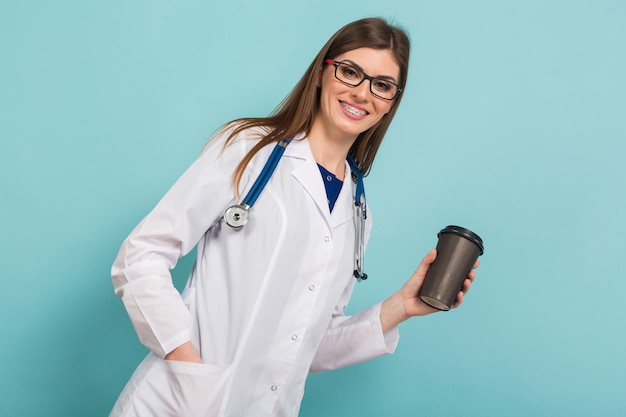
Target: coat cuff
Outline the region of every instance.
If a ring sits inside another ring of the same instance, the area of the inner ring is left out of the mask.
[[[391,354],[395,352],[399,342],[399,333],[398,326],[395,326],[386,332],[382,332],[382,325],[380,319],[380,313],[382,302],[381,302],[371,307],[374,311],[375,315],[373,318],[373,325],[375,329],[375,333],[379,339],[379,343],[381,343],[384,350],[387,354]]]
[[[335,317],[331,322],[330,326],[320,344],[310,369],[311,374],[340,368],[369,360],[395,352],[399,341],[399,333],[396,326],[383,334],[380,318],[381,302],[352,316],[345,316]]]

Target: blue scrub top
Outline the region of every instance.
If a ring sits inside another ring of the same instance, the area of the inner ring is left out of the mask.
[[[343,184],[343,181],[339,180],[336,176],[327,170],[322,166],[318,164],[319,169],[322,176],[325,187],[330,211],[332,212],[333,209]]]

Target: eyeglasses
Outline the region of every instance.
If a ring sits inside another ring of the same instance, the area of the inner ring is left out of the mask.
[[[394,100],[402,90],[397,84],[385,78],[371,77],[358,68],[348,63],[327,59],[324,62],[335,67],[335,78],[345,84],[351,86],[355,87],[361,84],[366,79],[370,81],[370,90],[373,95],[384,100]]]

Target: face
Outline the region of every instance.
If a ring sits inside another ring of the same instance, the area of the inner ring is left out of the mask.
[[[391,109],[395,100],[385,100],[373,95],[370,90],[370,80],[364,80],[359,86],[349,86],[335,78],[335,69],[333,65],[325,64],[321,70],[320,83],[321,91],[319,111],[314,121],[314,127],[321,128],[329,135],[340,135],[353,141],[361,133],[376,125]],[[347,62],[364,73],[372,77],[385,77],[399,85],[400,69],[391,51],[368,48],[359,48],[334,57],[335,61]]]

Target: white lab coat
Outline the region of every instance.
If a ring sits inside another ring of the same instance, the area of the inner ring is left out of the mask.
[[[228,131],[218,133],[200,156],[126,239],[112,268],[115,292],[122,299],[140,339],[152,351],[134,373],[115,406],[110,416],[183,416],[188,417],[297,416],[307,374],[342,367],[393,352],[399,342],[396,328],[383,334],[379,318],[380,303],[352,316],[345,316],[344,311],[356,281],[353,277],[355,236],[353,198],[355,186],[346,162],[345,181],[331,215],[320,173],[305,137],[293,140],[286,150],[267,186],[253,207],[248,224],[238,232],[225,225],[222,218],[225,209],[238,200],[231,185],[234,168],[257,140],[259,129],[242,132],[235,142],[222,150]],[[197,261],[182,296],[173,288],[170,272],[179,258],[190,251],[197,244]],[[165,361],[163,356],[189,339],[198,349],[205,364]],[[263,167],[274,146],[270,145],[261,150],[247,167],[242,182],[242,196],[247,192]],[[366,237],[372,225],[368,219]]]

